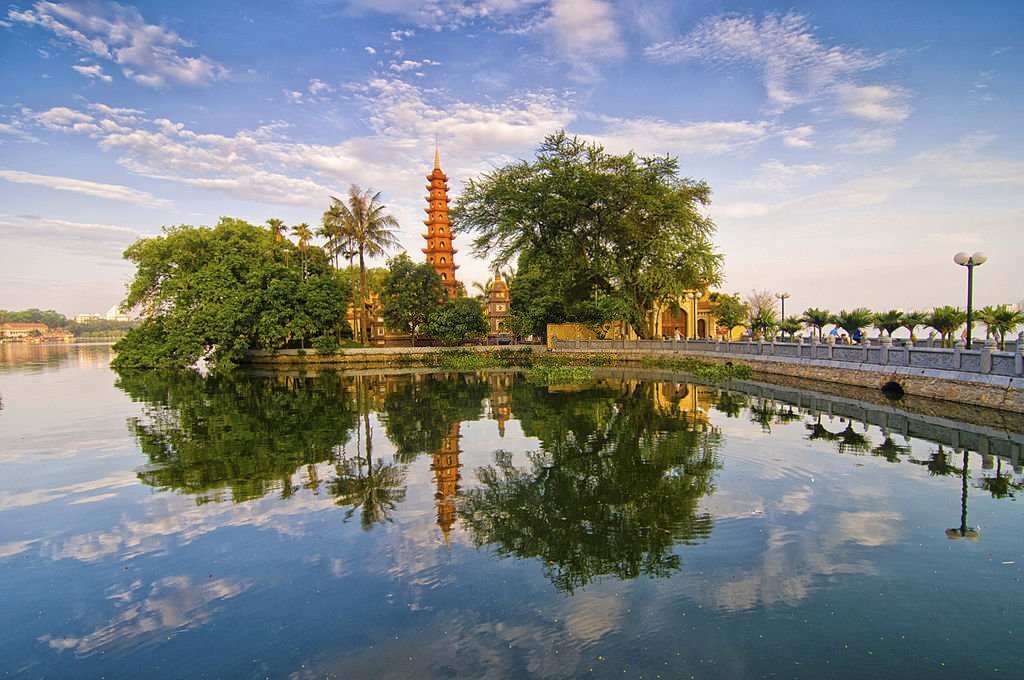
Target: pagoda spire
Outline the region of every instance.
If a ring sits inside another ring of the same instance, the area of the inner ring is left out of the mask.
[[[429,193],[425,198],[427,205],[425,211],[428,217],[424,222],[428,230],[423,235],[427,243],[422,250],[426,256],[427,263],[432,265],[440,276],[447,298],[455,298],[459,292],[459,283],[456,278],[455,270],[459,267],[454,263],[454,254],[458,252],[453,246],[453,235],[451,234],[448,215],[448,178],[440,168],[439,149],[435,144],[435,165],[432,172],[425,177],[430,182],[426,187]]]

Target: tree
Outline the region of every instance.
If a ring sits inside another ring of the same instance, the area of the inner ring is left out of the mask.
[[[482,305],[476,299],[465,297],[460,297],[446,301],[432,312],[425,326],[427,334],[442,341],[446,345],[453,345],[460,344],[468,340],[482,337],[486,335],[488,330],[487,322],[484,316]]]
[[[966,322],[966,313],[958,308],[949,305],[935,308],[929,317],[926,323],[941,335],[943,347],[952,347],[952,337],[956,330]]]
[[[268,231],[274,236],[274,243],[281,243],[286,226],[283,221],[277,218],[268,218],[265,223],[267,225]]]
[[[713,294],[714,314],[717,320],[717,324],[730,329],[727,337],[731,339],[731,332],[734,327],[743,325],[749,319],[749,309],[737,293],[733,295],[723,294]]]
[[[568,304],[608,296],[617,300],[626,320],[644,338],[653,332],[650,314],[656,303],[720,281],[721,256],[714,252],[711,238],[716,227],[701,211],[711,198],[707,184],[680,177],[676,158],[608,154],[601,145],[565,135],[564,131],[547,136],[533,161],[514,162],[468,182],[451,213],[453,226],[460,232],[476,232],[472,250],[479,256],[493,256],[498,267],[517,259],[522,276],[523,256],[554,263],[558,273],[573,284],[561,289],[573,295],[560,301],[563,311]]]
[[[313,236],[313,233],[308,224],[304,222],[296,225],[292,229],[292,235],[296,237],[302,263],[302,274],[304,280],[306,277],[306,250],[309,243]]]
[[[355,306],[360,319],[360,341],[366,345],[368,327],[365,316],[365,302],[370,294],[367,287],[365,258],[383,255],[388,249],[398,247],[399,243],[391,229],[398,227],[397,219],[386,212],[386,207],[380,201],[381,192],[373,192],[371,188],[364,191],[354,184],[349,187],[347,203],[332,196],[330,206],[324,215],[324,220],[341,225],[342,232],[353,243],[353,249],[358,253],[360,274],[360,304]]]
[[[799,317],[791,316],[790,317],[780,322],[778,325],[779,330],[788,336],[791,340],[795,334],[801,330],[802,324]]]
[[[928,316],[926,313],[917,311],[905,312],[901,319],[901,327],[906,328],[910,334],[910,340],[913,344],[916,341],[915,331],[917,327],[926,325]]]
[[[870,325],[883,331],[891,338],[892,332],[902,327],[903,325],[904,314],[897,310],[891,310],[874,314]]]
[[[830,311],[826,309],[821,309],[812,307],[805,310],[800,320],[807,325],[817,329],[819,341],[822,339],[824,327],[832,322],[833,317]]]
[[[1007,334],[1012,332],[1019,326],[1024,325],[1024,313],[1011,309],[1004,304],[993,309],[990,314],[986,314],[986,318],[982,318],[979,311],[979,319],[986,324],[987,329],[996,334],[999,340],[1001,350],[1005,350],[1005,339]]]
[[[776,299],[773,293],[767,290],[755,290],[748,294],[746,300],[751,330],[754,335],[761,334],[766,335],[771,330],[777,327],[775,312]]]
[[[842,310],[833,317],[832,322],[838,327],[846,331],[852,340],[857,339],[860,335],[862,329],[872,324],[873,314],[868,308],[856,308],[850,311]]]
[[[308,278],[287,260],[295,246],[286,240],[275,243],[271,234],[241,220],[222,218],[215,228],[184,226],[165,228],[162,235],[138,240],[125,251],[125,258],[138,265],[122,307],[139,311],[144,320],[115,345],[116,355],[113,364],[116,368],[185,367],[211,352],[218,363],[231,364],[249,348],[274,348],[332,333],[342,317],[350,295],[348,287],[328,265],[320,248],[310,247],[307,257]]]
[[[404,252],[389,261],[389,270],[381,293],[382,313],[386,324],[389,328],[411,334],[415,347],[417,334],[433,313],[442,303],[444,292],[439,275],[429,263],[414,263]]]

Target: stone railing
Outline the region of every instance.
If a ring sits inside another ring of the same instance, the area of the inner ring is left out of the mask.
[[[786,362],[811,363],[828,362],[830,366],[848,364],[851,369],[865,365],[927,369],[967,374],[1000,376],[1013,378],[1024,376],[1024,338],[1018,337],[1015,352],[997,351],[995,340],[986,340],[982,350],[967,350],[959,340],[953,349],[914,346],[911,342],[903,346],[894,346],[890,338],[883,337],[874,344],[867,340],[858,345],[837,345],[831,337],[824,342],[799,339],[795,342],[755,341],[731,342],[716,340],[552,340],[553,351],[623,352],[640,351],[656,353],[677,352],[768,360],[776,359]]]

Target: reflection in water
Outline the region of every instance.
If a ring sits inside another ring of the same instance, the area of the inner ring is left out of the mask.
[[[293,492],[291,476],[299,467],[336,458],[355,426],[355,411],[343,382],[337,375],[325,374],[314,378],[241,376],[233,374],[205,377],[192,373],[170,375],[149,372],[120,374],[117,385],[135,400],[145,403],[144,416],[130,420],[129,426],[151,464],[137,472],[144,483],[196,495],[198,503],[224,499],[227,491],[235,503],[261,497],[272,490],[280,490],[285,498]]]
[[[541,440],[541,449],[527,454],[528,467],[515,467],[511,453],[496,451],[494,464],[478,471],[480,486],[467,492],[460,513],[478,546],[493,544],[499,555],[541,559],[548,577],[559,591],[570,593],[605,575],[627,580],[641,575],[666,576],[680,568],[680,557],[671,551],[676,544],[697,542],[711,535],[711,516],[698,510],[698,501],[713,490],[712,473],[720,465],[715,454],[722,437],[715,429],[693,427],[703,413],[680,411],[681,398],[664,398],[663,384],[625,383],[620,390],[559,393],[521,382],[512,394],[512,407],[525,432]]]

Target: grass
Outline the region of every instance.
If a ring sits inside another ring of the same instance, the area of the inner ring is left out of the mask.
[[[528,382],[539,385],[552,385],[578,383],[585,383],[594,380],[594,374],[589,368],[551,362],[545,362],[534,366],[527,371],[526,378]]]
[[[645,368],[652,368],[683,371],[713,382],[719,382],[731,379],[748,379],[751,375],[750,367],[739,365],[715,364],[704,362],[694,358],[667,358],[651,357],[641,360],[641,366]]]

